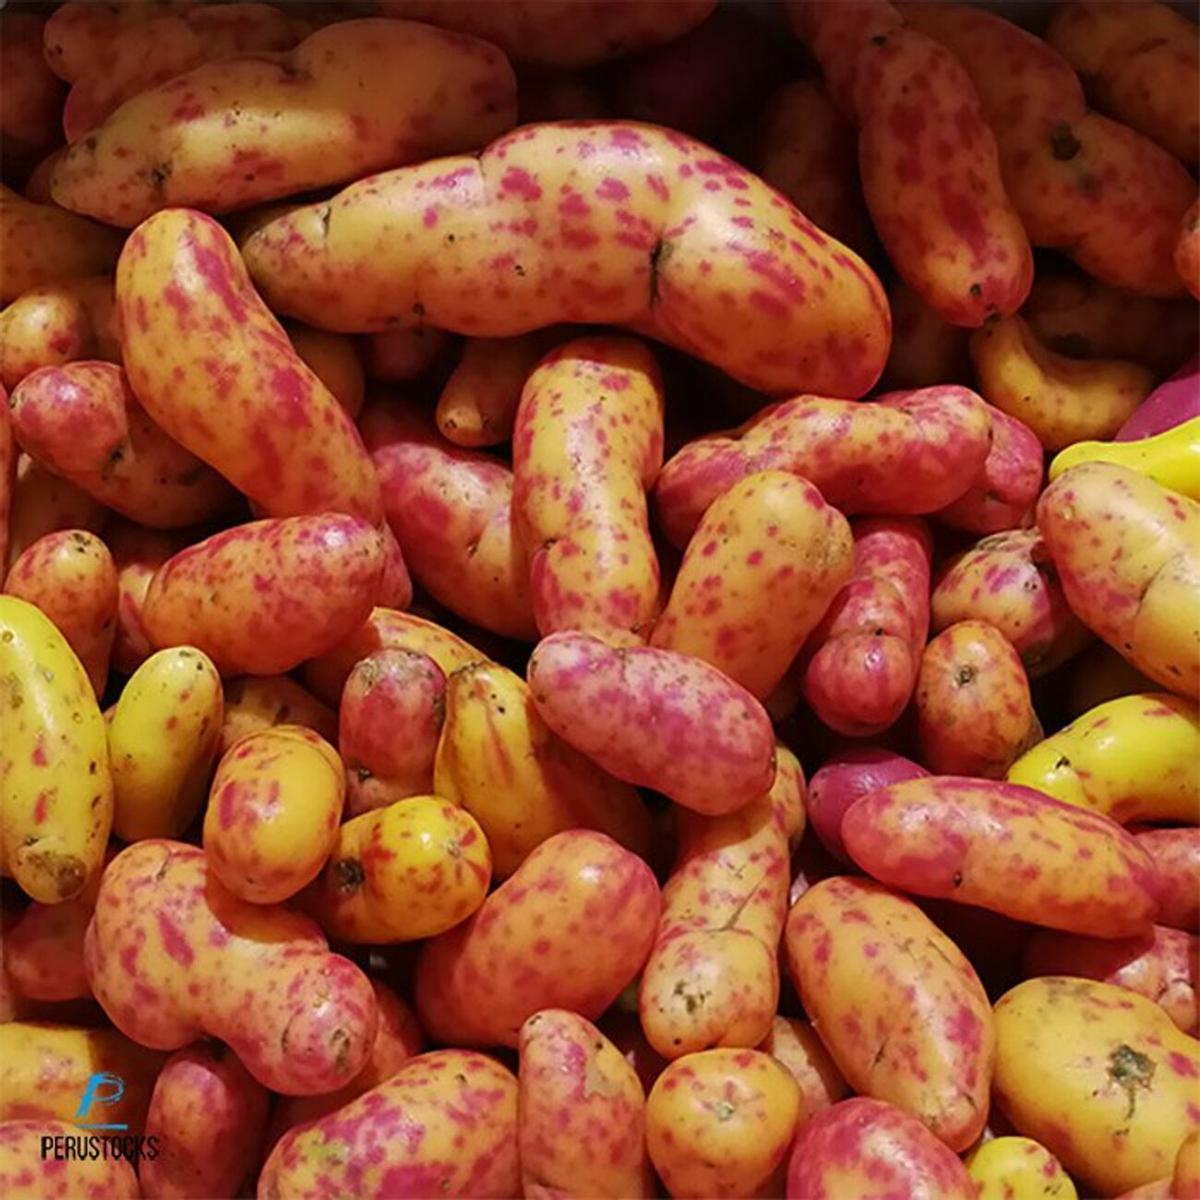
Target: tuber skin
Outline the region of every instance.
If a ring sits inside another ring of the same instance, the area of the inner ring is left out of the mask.
[[[760,392],[787,396],[806,388],[830,396],[858,397],[873,387],[887,358],[891,319],[880,282],[858,256],[825,234],[756,176],[684,135],[639,123],[568,122],[525,126],[471,156],[443,159],[366,178],[328,200],[276,216],[249,234],[241,248],[256,284],[272,309],[322,327],[350,333],[424,324],[475,337],[506,337],[563,322],[620,325],[679,346]]]

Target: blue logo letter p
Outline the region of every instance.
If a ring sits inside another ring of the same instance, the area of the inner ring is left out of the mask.
[[[91,1074],[87,1080],[76,1115],[76,1124],[83,1128],[114,1130],[126,1130],[129,1126],[125,1123],[105,1123],[83,1122],[93,1103],[110,1105],[119,1101],[125,1093],[125,1085],[123,1079],[117,1075],[105,1072]]]

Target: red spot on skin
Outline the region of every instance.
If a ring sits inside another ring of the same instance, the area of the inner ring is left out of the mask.
[[[789,310],[788,305],[777,298],[758,289],[752,289],[748,294],[748,298],[752,306],[767,316],[776,319],[781,319],[787,317]]]
[[[129,976],[135,976],[138,972],[138,948],[135,946],[127,946],[122,948],[119,957],[121,968]]]
[[[292,428],[303,428],[309,424],[309,414],[311,395],[305,381],[297,371],[290,367],[281,367],[273,370],[271,376],[271,386],[276,398],[279,402],[279,413],[286,425]]]
[[[430,181],[430,186],[442,190],[453,190],[458,186],[459,182],[475,176],[478,168],[474,165],[458,168],[444,175],[438,176]]]
[[[257,150],[238,150],[233,155],[228,165],[217,177],[218,186],[222,184],[237,187],[258,179],[282,179],[286,170],[284,161]]]
[[[978,1017],[967,1005],[959,1004],[948,1023],[948,1033],[952,1041],[973,1053],[979,1052],[982,1042],[982,1028]]]
[[[941,193],[941,208],[947,222],[955,234],[965,242],[971,252],[973,265],[982,265],[989,260],[991,246],[985,222],[979,205],[975,198],[965,192],[953,192],[946,189]]]
[[[768,251],[744,247],[737,243],[731,243],[729,249],[744,258],[753,273],[771,285],[786,298],[798,304],[804,302],[807,291],[805,282],[794,271],[783,265],[776,255]]]
[[[196,96],[192,95],[180,101],[172,111],[170,116],[170,120],[177,123],[183,123],[199,119],[206,115],[206,109]]]
[[[500,192],[515,195],[526,201],[537,201],[542,195],[542,189],[528,172],[521,168],[509,167],[501,179],[500,184]]]
[[[258,460],[263,481],[269,485],[276,485],[284,478],[284,465],[268,425],[264,423],[255,426],[250,435],[250,440]]]
[[[563,230],[561,237],[564,245],[574,249],[584,250],[595,246],[600,240],[598,235],[586,230]]]
[[[1195,1078],[1200,1077],[1200,1071],[1194,1061],[1181,1053],[1173,1051],[1168,1055],[1167,1062],[1168,1066],[1176,1075],[1186,1078]]]
[[[176,314],[180,325],[186,325],[187,321],[192,309],[192,302],[175,281],[171,281],[164,287],[162,295],[165,302]]]
[[[219,300],[232,320],[241,323],[249,317],[249,311],[244,295],[235,289],[233,281],[236,277],[232,265],[219,249],[201,242],[197,231],[185,235],[197,271],[214,297]],[[197,225],[217,225],[209,218],[197,215],[193,218]]]
[[[169,956],[184,966],[190,966],[194,959],[194,952],[181,931],[166,914],[161,912],[156,916],[160,935],[164,949]]]
[[[616,178],[608,177],[596,188],[596,194],[598,198],[619,202],[626,200],[630,196],[629,188],[622,182]]]
[[[33,765],[37,767],[44,767],[48,765],[48,760],[40,738],[32,753],[31,760]]]
[[[38,796],[34,809],[33,818],[35,824],[39,825],[45,822],[48,812],[48,793],[42,792]]]
[[[425,228],[431,228],[437,225],[439,217],[437,209],[431,205],[424,210],[423,219],[423,224]]]
[[[635,150],[646,146],[645,140],[636,129],[618,127],[611,130],[610,140],[613,145],[625,150]]]
[[[580,192],[569,191],[558,203],[558,210],[561,216],[568,218],[583,219],[590,215],[592,210]]]
[[[218,818],[221,829],[227,830],[231,828],[237,818],[237,786],[236,782],[230,782],[223,787],[218,798]]]
[[[827,932],[822,932],[814,951],[814,960],[819,964],[827,964],[830,960],[832,952],[832,940],[830,936]]]

